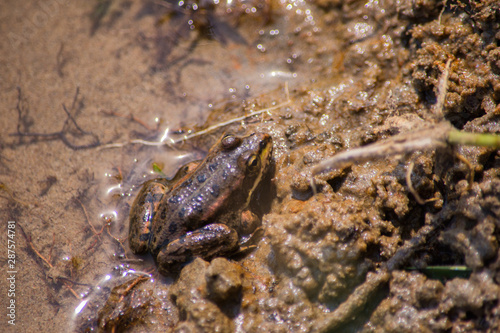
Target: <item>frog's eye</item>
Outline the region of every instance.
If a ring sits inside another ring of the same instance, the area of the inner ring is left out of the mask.
[[[261,161],[259,156],[257,155],[251,155],[247,160],[246,165],[247,163],[247,170],[252,173],[257,171],[260,169]]]
[[[241,138],[238,137],[232,134],[225,134],[221,141],[221,145],[223,149],[227,150],[232,149],[238,146],[241,142]]]

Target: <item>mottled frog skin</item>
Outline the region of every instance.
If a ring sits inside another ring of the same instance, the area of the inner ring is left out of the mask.
[[[132,251],[137,254],[151,252],[157,262],[160,273],[165,274],[179,270],[182,265],[197,256],[206,260],[238,252],[242,245],[241,236],[252,234],[260,223],[254,214],[248,211],[249,203],[255,190],[269,169],[272,156],[272,139],[268,134],[254,133],[244,138],[229,134],[223,136],[210,150],[206,158],[198,165],[191,163],[180,169],[172,181],[161,178],[148,181],[143,186],[132,206],[130,216],[129,240]]]

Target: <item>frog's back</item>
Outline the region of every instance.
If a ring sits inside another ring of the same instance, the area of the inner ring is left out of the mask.
[[[235,223],[231,217],[238,214],[238,205],[242,205],[246,200],[247,191],[243,189],[246,178],[246,166],[240,162],[242,156],[256,148],[246,143],[238,146],[233,149],[222,149],[218,144],[210,151],[206,158],[193,172],[186,176],[182,182],[172,188],[169,194],[164,197],[153,220],[153,237],[151,241],[150,248],[153,253],[157,253],[164,246],[173,240],[181,237],[187,232],[195,230],[214,222],[229,224]]]

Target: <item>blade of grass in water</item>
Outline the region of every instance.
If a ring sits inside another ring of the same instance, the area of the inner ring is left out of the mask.
[[[167,176],[162,172],[162,168],[156,163],[153,163],[153,171],[158,174],[162,177],[167,178]]]
[[[425,268],[421,268],[409,267],[405,270],[414,270],[419,271],[423,273],[428,277],[433,279],[446,280],[457,278],[469,278],[471,274],[472,270],[465,266],[429,266]]]

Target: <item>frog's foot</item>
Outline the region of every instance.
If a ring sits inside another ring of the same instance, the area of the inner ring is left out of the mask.
[[[211,224],[193,231],[171,242],[158,253],[157,260],[160,272],[170,272],[178,270],[182,264],[188,262],[195,257],[199,257],[206,260],[212,259],[213,257],[220,256],[235,252],[239,248],[237,231],[224,224]]]

